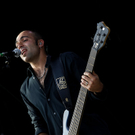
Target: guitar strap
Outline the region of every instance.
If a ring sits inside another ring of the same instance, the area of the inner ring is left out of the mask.
[[[69,89],[67,83],[66,78],[64,74],[64,70],[63,66],[60,55],[59,57],[55,58],[56,59],[51,59],[51,66],[53,74],[54,79],[56,83],[57,89],[63,103],[66,109],[68,110],[72,109],[72,103]]]

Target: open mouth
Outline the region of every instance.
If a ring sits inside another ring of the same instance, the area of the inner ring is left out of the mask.
[[[27,52],[27,49],[23,49],[21,52],[22,56],[23,55]]]

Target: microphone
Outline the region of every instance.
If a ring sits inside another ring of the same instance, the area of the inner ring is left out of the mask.
[[[21,52],[19,49],[15,48],[13,51],[5,52],[0,53],[0,57],[9,56],[13,56],[17,58],[20,56]]]

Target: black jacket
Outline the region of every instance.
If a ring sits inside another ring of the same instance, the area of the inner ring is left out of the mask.
[[[62,121],[63,113],[65,109],[63,103],[62,105],[61,99],[57,91],[56,85],[53,77],[52,70],[50,66],[51,58],[52,57],[48,56],[46,67],[48,67],[48,72],[46,76],[44,84],[45,88],[43,89],[38,80],[34,74],[32,68],[28,68],[28,76],[22,85],[20,90],[21,94],[22,97],[28,109],[28,113],[30,116],[32,120],[32,124],[34,124],[35,131],[35,135],[37,135],[42,132],[47,133],[50,135],[62,135]],[[81,76],[85,70],[86,64],[82,58],[71,52],[69,52],[61,54],[61,58],[67,82],[67,84],[69,87],[71,95],[71,97],[73,105],[75,105],[78,93],[80,88],[80,84]],[[107,126],[103,120],[96,114],[89,110],[93,101],[100,101],[105,99],[106,97],[106,91],[105,88],[101,94],[96,96],[92,93],[88,91],[88,99],[86,105],[84,114],[80,130],[80,135],[95,134],[95,135],[107,133],[109,134],[108,131]]]

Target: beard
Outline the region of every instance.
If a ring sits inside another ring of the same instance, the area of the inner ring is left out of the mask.
[[[32,50],[32,48],[29,52],[27,49],[26,53],[20,56],[23,61],[27,63],[32,63],[38,59],[39,55],[39,51],[37,50]]]

